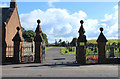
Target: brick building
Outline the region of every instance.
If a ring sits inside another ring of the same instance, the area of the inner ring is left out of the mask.
[[[18,27],[22,28],[21,27],[19,16],[17,8],[16,0],[11,0],[10,5],[10,7],[8,7],[2,8],[2,61],[5,62],[6,61],[10,61],[13,57],[14,56],[13,53],[13,41],[12,40],[15,35],[17,32],[16,28]],[[21,29],[20,29],[19,33],[21,38],[22,38],[22,33]]]

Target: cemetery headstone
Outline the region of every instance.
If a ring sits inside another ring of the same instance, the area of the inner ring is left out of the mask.
[[[109,57],[115,57],[114,52],[114,46],[112,44],[110,48],[110,53]]]

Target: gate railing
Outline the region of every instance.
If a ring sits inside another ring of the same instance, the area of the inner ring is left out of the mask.
[[[120,58],[120,48],[119,44],[113,44],[115,43],[112,44],[108,43],[110,44],[106,45],[106,58]]]
[[[98,45],[94,43],[87,43],[86,46],[86,52],[85,50],[86,56],[86,61],[87,59],[86,63],[97,63],[98,61]]]
[[[115,43],[111,44],[109,42],[106,46],[106,58],[120,58],[120,45],[118,44],[113,44]],[[93,43],[87,43],[86,48],[86,55],[89,56],[97,56],[99,51],[98,50],[98,45]]]
[[[89,43],[87,43],[86,48],[86,54],[89,55],[97,55],[98,53],[98,48],[97,44]]]
[[[33,49],[34,51],[33,43],[24,43],[22,47],[21,45],[21,61],[24,62],[33,62],[34,60],[34,53]]]

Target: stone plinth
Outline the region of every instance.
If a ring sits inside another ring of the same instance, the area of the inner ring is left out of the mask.
[[[43,62],[42,61],[42,34],[41,36],[42,31],[39,24],[40,24],[40,20],[37,20],[38,25],[35,32],[36,32],[36,35],[34,39],[35,43],[35,57],[34,62],[39,63]]]
[[[85,31],[83,27],[83,22],[84,24],[83,20],[80,21],[81,25],[81,26],[78,32],[79,32],[79,36],[77,40],[77,44],[76,51],[77,49],[76,54],[76,60],[78,64],[86,64],[86,58],[85,53],[86,49],[85,51],[86,47],[86,45],[87,39],[86,41],[86,36],[84,35]]]
[[[100,34],[97,40],[98,44],[98,52],[99,50],[98,55],[98,63],[103,64],[101,63],[106,63],[106,42],[108,41],[102,32],[103,30],[103,28],[100,28],[101,33]]]
[[[19,33],[20,28],[18,26],[17,28],[17,32],[13,39],[12,40],[14,43],[14,54],[13,63],[20,63],[21,62],[20,53],[20,42],[22,41]]]

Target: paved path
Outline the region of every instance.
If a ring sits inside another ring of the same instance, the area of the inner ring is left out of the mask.
[[[44,63],[55,64],[69,64],[75,62],[75,55],[71,54],[67,54],[61,55],[60,51],[60,47],[55,47],[57,48],[54,48],[50,50],[46,51],[46,61],[44,61]]]
[[[71,55],[61,55],[60,52],[60,48],[55,48],[48,50],[46,53],[46,60],[45,62],[40,64],[40,63],[23,64],[4,65],[2,68],[3,77],[118,77],[118,65],[108,64],[110,65],[103,65],[105,64],[97,65],[80,65],[74,64],[71,62],[75,61],[75,57]]]

